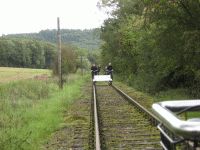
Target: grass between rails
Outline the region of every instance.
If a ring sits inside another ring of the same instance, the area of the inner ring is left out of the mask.
[[[56,84],[50,81],[49,82],[30,80],[18,81],[13,83],[1,84],[0,87],[0,150],[19,150],[23,149],[28,150],[36,150],[40,149],[41,144],[50,136],[50,134],[58,128],[60,123],[63,121],[63,117],[62,113],[71,102],[81,96],[80,88],[85,82],[87,79],[87,77],[82,77],[82,78],[78,75],[70,75],[68,82],[64,87],[62,91],[59,90]]]

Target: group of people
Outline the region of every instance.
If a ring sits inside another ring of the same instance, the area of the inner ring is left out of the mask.
[[[92,78],[93,80],[94,76],[95,75],[99,75],[99,74],[101,70],[101,66],[100,65],[96,66],[96,64],[93,64],[91,68]],[[107,75],[111,75],[112,80],[113,78],[113,74],[112,76],[113,68],[111,64],[112,63],[109,63],[108,66],[105,67],[105,74]]]

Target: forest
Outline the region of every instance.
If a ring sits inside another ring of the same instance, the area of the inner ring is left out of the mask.
[[[200,37],[200,0],[101,0],[100,7],[109,8],[111,17],[105,21],[101,29],[101,37],[105,42],[102,46],[102,56],[103,62],[112,62],[113,64],[115,73],[120,75],[120,78],[137,89],[150,93],[155,93],[163,90],[181,88],[187,89],[187,92],[194,97],[200,97]]]
[[[100,45],[102,42],[100,39],[100,29],[96,28],[97,29],[87,29],[83,30],[77,29],[61,29],[61,35],[62,43],[66,44],[70,44],[80,48],[86,49],[91,51],[94,50],[98,49]],[[17,34],[12,34],[4,36],[6,37],[13,38],[27,38],[40,40],[48,42],[53,43],[55,44],[57,41],[57,33],[56,29],[51,29],[53,30],[46,29],[48,30],[42,30],[38,33]]]
[[[6,38],[2,37],[1,39],[0,37],[0,66],[9,67],[36,68],[50,68],[52,65],[55,55],[56,49],[55,45],[45,42],[41,42],[36,40],[18,39],[14,39]]]
[[[0,66],[6,67],[39,68],[53,68],[55,74],[56,64],[56,54],[57,48],[56,44],[57,36],[56,38],[57,32],[56,30],[43,30],[38,33],[17,34],[3,35],[0,39]],[[74,72],[80,67],[85,69],[89,69],[89,61],[92,63],[96,62],[99,54],[98,50],[102,42],[100,39],[100,29],[84,30],[76,30],[62,29],[61,32],[62,38],[61,36],[62,42],[63,64],[62,64],[64,71],[63,73],[67,73],[66,70],[70,73],[70,72]],[[80,65],[80,56],[89,60],[85,61]]]

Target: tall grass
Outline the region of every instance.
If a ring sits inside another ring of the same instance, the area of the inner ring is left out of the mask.
[[[61,123],[63,118],[62,113],[66,108],[72,101],[80,96],[80,88],[85,82],[86,78],[79,78],[81,77],[76,75],[71,77],[67,84],[65,85],[63,91],[59,90],[56,84],[52,82],[37,81],[33,80],[27,81],[21,81],[13,83],[3,84],[0,85],[0,150],[20,150],[22,149],[27,150],[36,150],[40,149],[40,146],[49,135],[59,127],[59,123]]]
[[[41,75],[44,74],[49,76],[51,73],[51,71],[46,69],[36,69],[24,68],[20,68],[4,67],[0,67],[0,83],[4,83],[20,80],[26,79],[30,79],[37,75]]]
[[[163,91],[158,92],[154,95],[153,96],[155,100],[155,101],[159,101],[172,100],[182,100],[193,99],[193,97],[192,96],[188,94],[188,90],[187,89],[179,88],[177,89],[171,89]]]

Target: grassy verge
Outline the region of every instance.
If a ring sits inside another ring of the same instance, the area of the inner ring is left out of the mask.
[[[36,80],[18,81],[13,83],[1,84],[0,87],[0,145],[0,150],[14,150],[23,149],[36,150],[40,149],[40,146],[49,135],[59,127],[59,125],[63,120],[62,113],[71,102],[79,97],[81,93],[79,88],[83,85],[87,78],[85,77],[81,78],[80,76],[76,75],[71,75],[67,83],[64,87],[62,91],[59,90],[56,84],[50,81],[34,81]]]
[[[128,90],[130,93],[131,95],[131,93],[135,95],[134,97],[137,99],[141,99],[142,97],[147,100],[148,98],[152,103],[155,102],[163,101],[168,100],[180,100],[195,99],[190,95],[189,95],[186,89],[180,89],[182,88],[176,89],[170,89],[165,91],[161,91],[157,93],[153,94],[155,95],[150,95],[150,94],[139,91],[132,87],[122,83],[123,82],[114,82],[114,84],[116,84],[126,91]]]
[[[132,87],[128,86],[127,85],[122,83],[123,82],[114,82],[113,84],[117,85],[117,87],[118,87],[124,91],[130,96],[134,99],[136,100],[141,104],[147,108],[150,109],[152,104],[154,101],[153,97],[152,97],[149,95],[144,93],[137,90]]]
[[[188,100],[193,99],[188,93],[186,89],[171,89],[157,93],[154,95],[150,95],[146,93],[136,90],[132,87],[128,86],[127,85],[120,82],[114,82],[114,84],[115,84],[123,90],[126,91],[127,94],[136,100],[141,104],[150,110],[151,110],[152,104],[156,102],[164,101],[183,100]],[[191,118],[195,118],[200,116],[200,112],[188,112],[187,115],[188,119]]]
[[[154,94],[156,95],[151,95],[154,97],[155,101],[159,101],[172,100],[181,100],[194,99],[188,94],[186,93],[188,93],[186,89],[182,89],[180,88],[178,89],[171,89],[164,91],[159,91],[161,92]]]

